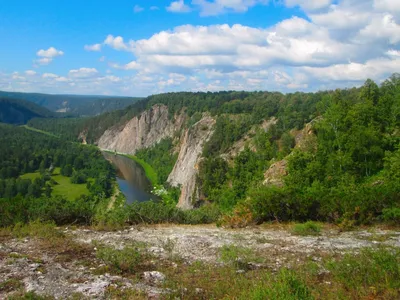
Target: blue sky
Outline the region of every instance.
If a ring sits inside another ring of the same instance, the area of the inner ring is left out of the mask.
[[[317,90],[359,85],[369,77],[379,82],[400,69],[400,0],[218,0],[138,1],[118,0],[110,1],[74,0],[52,1],[14,0],[3,2],[0,6],[0,90],[53,93],[100,94],[141,96],[168,91],[265,90],[278,90],[284,92]]]

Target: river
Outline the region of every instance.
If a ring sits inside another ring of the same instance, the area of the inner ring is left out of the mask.
[[[121,191],[126,197],[127,204],[130,204],[134,202],[143,202],[151,200],[159,200],[159,198],[151,193],[152,186],[150,182],[147,178],[143,169],[140,165],[133,160],[127,157],[120,155],[115,155],[107,152],[103,152],[104,157],[114,165],[116,169],[117,173],[117,182]]]

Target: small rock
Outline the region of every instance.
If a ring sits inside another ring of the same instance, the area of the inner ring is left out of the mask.
[[[165,281],[165,275],[160,272],[156,271],[152,271],[148,272],[144,272],[144,278],[147,283],[152,284],[159,284]]]
[[[245,270],[237,270],[236,273],[239,274],[245,273]]]
[[[32,263],[34,264],[30,264],[29,266],[32,271],[34,271],[41,266],[40,265],[39,263]]]

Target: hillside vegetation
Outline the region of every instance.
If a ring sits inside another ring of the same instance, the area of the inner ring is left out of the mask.
[[[0,97],[4,97],[12,99],[20,99],[31,102],[46,108],[51,111],[56,112],[68,113],[69,115],[76,116],[95,116],[107,112],[124,108],[141,99],[140,98],[132,97],[121,97],[99,96],[69,95],[55,95],[35,93],[28,93],[10,92],[0,91]]]
[[[95,143],[104,132],[111,127],[124,126],[130,119],[156,104],[163,104],[167,106],[171,118],[182,113],[187,116],[186,128],[190,129],[206,112],[216,119],[212,137],[204,146],[202,159],[199,164],[196,185],[200,189],[199,203],[210,203],[225,215],[221,222],[234,226],[263,221],[317,220],[334,222],[348,226],[383,220],[395,222],[399,220],[400,134],[400,76],[395,74],[379,86],[370,79],[360,88],[312,93],[301,93],[287,94],[264,92],[173,93],[151,96],[125,109],[90,118],[76,125],[76,131],[84,131],[89,143]],[[148,163],[156,165],[157,169],[165,180],[173,162],[167,161],[163,158],[166,152],[173,156],[177,138],[171,143],[154,144],[154,148],[137,154]],[[282,184],[278,186],[264,184],[266,172],[275,162],[284,161]],[[238,154],[232,155],[231,148],[246,136],[247,140]],[[273,118],[277,120],[266,127],[262,125]]]
[[[30,120],[34,118],[43,118],[56,117],[57,115],[56,113],[52,112],[45,108],[35,104],[34,103],[19,99],[6,98],[0,96],[0,122],[4,123],[17,124],[26,124]]]

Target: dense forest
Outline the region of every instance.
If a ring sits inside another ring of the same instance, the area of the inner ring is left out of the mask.
[[[141,99],[136,97],[122,97],[100,96],[69,95],[55,95],[35,93],[28,93],[10,92],[0,91],[0,97],[12,99],[24,100],[26,101],[48,109],[53,112],[60,112],[67,113],[71,116],[93,116],[115,110],[122,109]]]
[[[151,96],[123,110],[111,112],[91,118],[62,121],[35,119],[30,122],[31,126],[57,134],[71,140],[77,140],[79,133],[86,132],[88,143],[95,143],[106,129],[124,124],[133,117],[156,104],[163,104],[168,107],[171,120],[176,114],[183,113],[187,115],[187,129],[199,121],[205,113],[212,115],[217,121],[211,139],[206,143],[199,168],[198,181],[201,192],[201,202],[210,204],[225,215],[224,220],[234,223],[238,219],[248,218],[251,222],[300,220],[317,220],[348,224],[362,224],[383,220],[398,220],[400,216],[400,130],[400,76],[395,74],[379,85],[368,79],[362,87],[324,92],[287,94],[268,92],[171,93]],[[153,166],[161,180],[164,184],[176,161],[175,140],[165,140],[153,147],[139,151],[137,156]],[[264,185],[265,173],[270,166],[281,161],[287,165],[281,186]],[[244,149],[230,160],[226,156],[235,144],[246,136],[249,138]],[[300,146],[295,136],[306,127],[308,131]],[[277,120],[265,128],[260,125],[267,120]]]
[[[0,226],[5,226],[20,222],[34,221],[38,218],[45,220],[57,221],[58,223],[79,222],[88,222],[94,212],[94,208],[102,199],[109,198],[113,192],[114,170],[110,164],[106,161],[96,147],[90,146],[84,146],[66,141],[47,135],[30,131],[23,128],[0,124],[0,160]]]
[[[6,98],[0,96],[0,122],[4,123],[17,124],[26,124],[30,120],[34,118],[44,118],[57,117],[57,113],[52,112],[45,108],[38,105],[34,103],[18,99]]]

